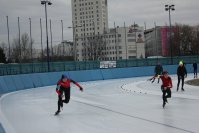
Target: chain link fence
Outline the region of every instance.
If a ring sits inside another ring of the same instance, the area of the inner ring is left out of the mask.
[[[25,64],[0,64],[0,76],[7,75],[27,74],[30,73],[43,73],[48,72],[47,63],[27,63]],[[100,69],[100,61],[84,61],[80,62],[50,62],[50,72],[70,71],[87,70],[91,70]],[[124,60],[120,60],[116,61],[116,68],[136,67],[149,66],[154,66],[158,64],[159,63],[163,65],[172,65],[171,60],[171,58],[154,58],[152,59],[144,59]],[[185,56],[183,57],[174,57],[173,60],[173,65],[175,65],[179,63],[179,61],[183,61],[186,64],[191,64],[195,62],[199,62],[199,56]]]

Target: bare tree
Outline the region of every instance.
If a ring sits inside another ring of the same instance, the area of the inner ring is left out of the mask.
[[[191,30],[189,36],[189,42],[190,40],[189,44],[190,54],[193,55],[198,55],[199,53],[199,44],[198,46],[199,42],[199,26],[193,26],[195,27],[191,27]]]
[[[104,52],[105,48],[106,44],[105,46],[104,36],[102,35],[98,35],[96,36],[92,36],[86,37],[85,42],[83,46],[83,50],[82,51],[84,60],[100,60],[98,59],[103,58],[105,57],[105,53]]]
[[[29,37],[27,33],[25,33],[23,34],[22,35],[20,39],[20,45],[19,42],[19,38],[14,38],[13,40],[12,47],[13,45],[12,51],[12,55],[11,55],[13,60],[15,61],[13,62],[31,62],[31,51],[34,51],[30,49],[32,48],[31,46],[34,42],[32,38],[31,40]],[[30,41],[32,40],[32,42]]]
[[[11,62],[20,62],[21,58],[20,59],[21,55],[20,57],[21,53],[21,49],[19,43],[19,39],[18,38],[14,38],[12,44],[12,48],[11,57],[13,61]]]
[[[182,56],[195,55],[199,54],[199,45],[198,47],[199,41],[199,26],[193,26],[178,24],[176,24],[175,28],[176,30],[172,39],[174,52],[174,55],[178,56]]]

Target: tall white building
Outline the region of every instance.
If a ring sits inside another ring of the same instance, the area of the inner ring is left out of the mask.
[[[113,60],[124,59],[145,58],[144,32],[143,28],[139,27],[128,27],[119,27],[111,29],[108,28],[108,13],[107,0],[72,0],[72,16],[74,36],[74,46],[75,58],[77,61],[92,60]]]
[[[88,35],[99,34],[103,34],[104,30],[104,29],[108,28],[108,13],[107,4],[107,0],[72,0],[72,19],[74,26],[79,28],[74,29],[76,30],[75,31],[76,36],[83,36],[84,34],[85,33],[88,37]],[[83,27],[79,27],[77,26],[81,26]],[[85,24],[85,28],[84,26]]]
[[[82,60],[81,56],[82,52],[81,54],[82,45],[84,45],[85,38],[89,37],[90,36],[94,36],[103,34],[104,32],[108,27],[108,17],[107,0],[71,0],[72,6],[72,17],[75,42],[76,59],[78,60]]]

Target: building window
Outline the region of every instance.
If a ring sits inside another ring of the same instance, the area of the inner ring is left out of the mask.
[[[135,59],[137,57],[133,56],[129,56],[129,59]]]
[[[135,39],[128,39],[128,42],[135,42]]]
[[[128,53],[131,54],[136,53],[136,50],[128,50]]]
[[[131,37],[135,37],[135,34],[129,34],[126,36]]]

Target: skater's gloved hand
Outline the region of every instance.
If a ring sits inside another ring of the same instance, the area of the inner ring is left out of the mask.
[[[80,91],[83,91],[83,89],[84,88],[80,87]]]
[[[62,94],[60,92],[57,88],[56,90],[57,94],[60,95]]]
[[[168,89],[173,88],[171,86],[167,86]]]

